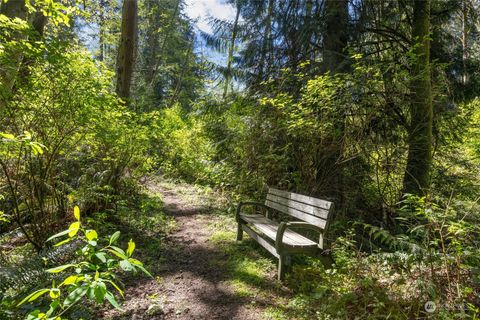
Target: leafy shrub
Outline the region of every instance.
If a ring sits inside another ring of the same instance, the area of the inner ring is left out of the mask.
[[[120,307],[111,289],[115,289],[123,297],[123,292],[117,283],[117,273],[121,270],[128,272],[142,271],[147,275],[151,276],[140,261],[131,257],[135,249],[135,244],[131,239],[128,243],[128,247],[125,251],[115,245],[120,236],[119,230],[109,237],[108,241],[101,239],[95,230],[86,228],[81,224],[79,207],[74,207],[75,222],[71,223],[68,229],[52,236],[47,241],[51,241],[60,237],[67,236],[67,238],[55,244],[55,246],[61,246],[71,242],[79,242],[84,246],[77,250],[78,261],[71,263],[47,269],[46,272],[54,274],[64,274],[63,280],[58,285],[53,281],[51,288],[40,289],[33,292],[19,302],[18,306],[34,301],[48,294],[50,302],[48,310],[43,312],[39,309],[30,312],[27,319],[60,319],[84,297],[100,304],[106,299],[115,309]],[[102,242],[106,244],[101,246]]]
[[[413,290],[417,297],[423,297],[422,301],[433,301],[441,305],[450,306],[439,311],[446,319],[451,314],[459,315],[464,312],[479,315],[479,302],[477,294],[480,290],[480,278],[478,273],[480,246],[479,237],[478,216],[475,203],[455,202],[452,198],[442,204],[441,199],[437,199],[440,205],[424,197],[407,195],[402,202],[397,219],[399,226],[405,232],[396,234],[371,225],[363,224],[372,240],[383,245],[383,250],[370,256],[371,263],[384,266],[397,281],[399,285],[409,286]],[[394,253],[384,253],[389,249]],[[451,306],[462,306],[460,309]]]
[[[38,251],[42,248],[47,237],[57,229],[65,219],[66,208],[74,201],[81,204],[86,213],[101,211],[114,208],[116,202],[122,195],[135,193],[135,184],[129,182],[148,170],[152,163],[145,155],[148,148],[147,129],[141,125],[139,116],[127,109],[112,91],[111,82],[113,75],[91,59],[87,51],[76,46],[54,39],[36,44],[35,50],[24,53],[35,62],[30,65],[23,81],[17,83],[14,92],[0,104],[1,112],[9,117],[0,117],[2,131],[19,138],[29,131],[29,139],[39,145],[37,149],[8,147],[6,138],[2,137],[2,151],[0,155],[4,174],[0,178],[0,186],[3,191],[2,210],[7,215],[13,217],[18,225],[25,225],[24,232]],[[15,182],[13,188],[6,188],[8,182],[5,175]]]
[[[208,181],[210,174],[210,167],[212,148],[209,141],[204,137],[201,123],[192,118],[185,119],[182,110],[179,105],[174,105],[173,107],[165,109],[160,112],[153,112],[148,115],[150,122],[149,126],[152,131],[151,144],[156,147],[155,153],[161,168],[165,173],[175,176],[179,176],[191,181]]]

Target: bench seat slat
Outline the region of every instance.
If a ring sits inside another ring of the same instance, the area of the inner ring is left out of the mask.
[[[325,229],[326,224],[326,220],[317,217],[306,213],[296,209],[288,207],[282,204],[277,203],[269,200],[265,200],[265,205],[269,207],[284,213],[292,216],[303,221],[310,223],[322,229]]]
[[[268,219],[261,215],[243,215],[242,218],[264,234],[271,239],[275,240],[279,224],[273,221]],[[303,246],[316,245],[316,243],[305,237],[289,229],[287,229],[284,235],[284,243],[293,246]]]
[[[274,241],[276,237],[279,224],[259,214],[248,215],[240,215],[241,219],[249,223],[253,227],[259,230],[263,234]],[[290,246],[297,247],[315,247],[319,244],[295,232],[290,229],[287,229],[284,234],[283,243]]]
[[[332,202],[312,197],[299,194],[286,191],[280,190],[273,188],[269,188],[269,193],[289,199],[293,200],[314,206],[327,210],[331,210],[330,209],[332,205]]]
[[[272,194],[268,194],[266,199],[295,209],[296,209],[306,213],[312,215],[325,219],[329,218],[328,217],[329,211],[325,209],[300,202],[282,197]]]
[[[250,237],[256,241],[274,256],[278,259],[279,257],[274,246],[257,234],[256,232],[245,225],[242,225],[242,230],[246,232]]]

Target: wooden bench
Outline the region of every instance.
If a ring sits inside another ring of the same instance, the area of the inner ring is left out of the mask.
[[[290,192],[269,188],[265,203],[249,202],[240,202],[237,208],[236,217],[238,224],[237,240],[242,241],[244,231],[274,256],[279,259],[278,270],[278,279],[283,280],[287,268],[290,263],[290,256],[297,253],[322,256],[325,252],[326,246],[325,235],[330,221],[334,203],[328,201]],[[306,229],[316,231],[319,235],[318,241],[314,241],[292,229]],[[253,214],[244,212],[245,207],[252,207]],[[286,219],[295,221],[281,221]],[[330,260],[330,257],[322,260]],[[282,214],[285,219],[281,218]]]

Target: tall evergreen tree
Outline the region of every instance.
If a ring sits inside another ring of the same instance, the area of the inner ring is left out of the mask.
[[[230,42],[228,50],[227,63],[226,71],[225,76],[225,82],[224,86],[223,97],[227,96],[228,89],[232,76],[231,71],[234,57],[234,53],[235,45],[237,37],[239,20],[241,7],[240,1],[236,1],[236,13],[231,32]]]
[[[431,82],[430,57],[430,0],[416,0],[414,4],[412,26],[412,40],[414,59],[412,66],[412,78],[410,86],[412,99],[411,104],[411,120],[409,128],[409,147],[407,165],[404,178],[404,189],[405,193],[422,194],[427,191],[430,183],[430,174],[432,162],[432,128],[433,116]]]

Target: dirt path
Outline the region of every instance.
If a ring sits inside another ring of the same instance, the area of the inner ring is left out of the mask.
[[[215,218],[205,204],[193,205],[184,200],[185,194],[180,195],[177,189],[149,182],[146,187],[152,192],[162,194],[164,205],[164,211],[173,216],[178,226],[176,230],[164,239],[159,254],[164,260],[155,273],[156,279],[145,279],[128,284],[126,292],[127,301],[124,302],[124,311],[121,315],[115,311],[104,316],[120,319],[261,319],[262,312],[261,307],[251,305],[249,299],[236,296],[233,290],[227,283],[226,272],[212,262],[227,259],[226,254],[217,248],[208,240],[211,233],[208,228],[208,224]]]

